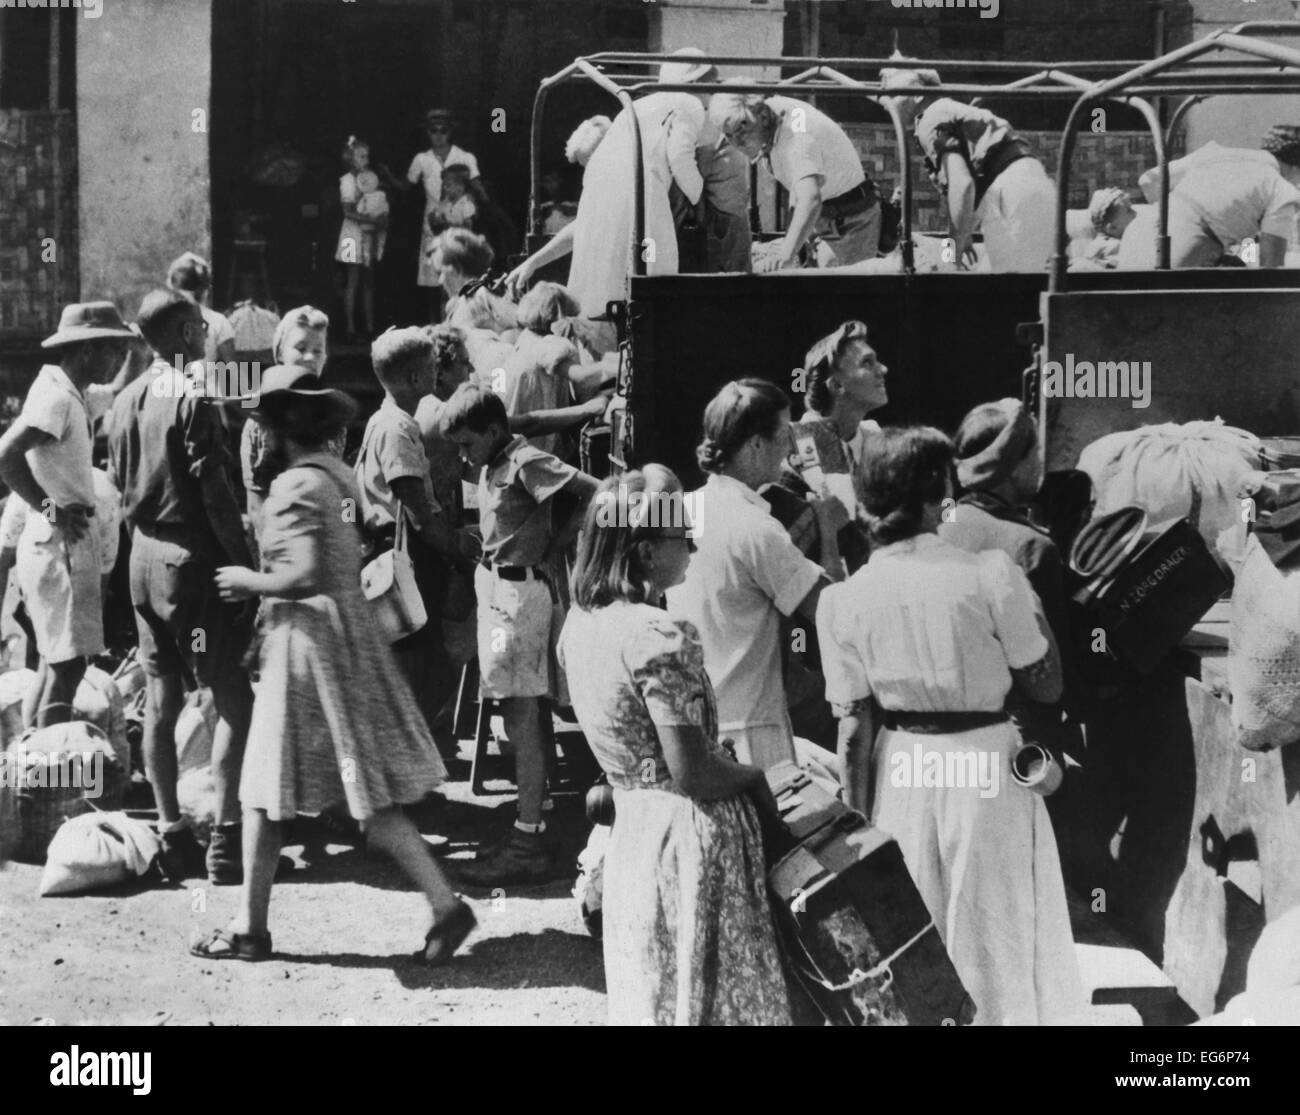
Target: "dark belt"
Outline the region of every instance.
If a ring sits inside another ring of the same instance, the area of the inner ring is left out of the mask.
[[[884,726],[888,729],[928,735],[945,735],[974,730],[1006,722],[1010,719],[1004,710],[993,712],[921,712],[884,710],[883,719]]]
[[[823,200],[821,216],[833,219],[840,219],[865,212],[878,202],[878,197],[873,184],[865,182],[834,198]]]
[[[485,567],[491,572],[505,580],[520,582],[528,581],[531,572],[533,579],[540,581],[544,580],[540,567],[528,566],[512,566],[496,564],[489,562],[484,562]]]

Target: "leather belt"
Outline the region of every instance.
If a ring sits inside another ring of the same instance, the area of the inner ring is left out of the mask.
[[[485,567],[493,574],[505,580],[517,582],[542,579],[534,566],[512,566],[496,564],[491,562],[484,562]]]
[[[888,729],[928,735],[945,735],[974,730],[1006,722],[1010,719],[1005,710],[960,712],[923,712],[884,710],[883,718],[884,726]]]
[[[834,198],[823,200],[821,216],[833,219],[840,219],[865,212],[878,202],[878,197],[873,184],[865,182]]]

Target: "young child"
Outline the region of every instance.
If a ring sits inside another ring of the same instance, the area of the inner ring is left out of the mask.
[[[433,966],[447,962],[475,925],[474,913],[452,890],[401,805],[418,801],[442,781],[446,772],[407,686],[394,673],[392,657],[359,585],[361,555],[355,528],[338,511],[359,496],[345,465],[324,451],[324,432],[346,423],[356,406],[343,392],[322,388],[312,372],[279,366],[268,371],[258,401],[259,414],[274,449],[289,466],[274,480],[268,500],[261,572],[238,566],[223,566],[215,576],[222,597],[230,602],[263,596],[261,675],[240,788],[245,820],[244,883],[239,910],[228,926],[191,945],[191,952],[205,959],[263,960],[272,954],[267,917],[283,822],[302,812],[318,812],[342,800],[366,831],[369,845],[390,855],[424,894],[434,921],[417,956]]]
[[[443,507],[435,495],[420,427],[414,415],[422,398],[434,392],[433,342],[427,330],[413,327],[387,330],[372,344],[371,359],[385,397],[378,411],[369,419],[355,467],[355,476],[361,492],[360,510],[365,531],[376,554],[394,546],[398,514],[405,514],[408,528],[407,549],[414,567],[415,578],[430,617],[426,626],[393,644],[393,649],[432,730],[453,686],[440,633],[438,609],[449,565],[469,574],[475,571],[475,548],[470,536],[454,531]],[[454,755],[455,741],[443,733],[439,745]]]
[[[378,175],[373,171],[366,169],[356,175],[356,184],[361,196],[356,204],[359,215],[379,222],[372,231],[373,243],[373,258],[376,263],[383,257],[387,236],[386,222],[389,215],[389,206],[387,197],[381,187]]]
[[[477,859],[459,872],[467,883],[488,886],[543,882],[550,877],[551,865],[544,837],[543,804],[546,777],[543,717],[549,717],[549,699],[557,690],[558,678],[553,653],[563,618],[555,613],[555,590],[544,572],[553,555],[563,552],[577,535],[586,506],[596,491],[597,481],[510,434],[505,406],[499,397],[472,384],[463,384],[444,407],[440,425],[471,467],[483,469],[478,492],[484,562],[474,575],[478,604],[478,650],[481,696],[501,700],[506,732],[515,749],[518,820],[501,841],[480,849]]]
[[[478,210],[469,188],[471,169],[463,163],[455,163],[442,168],[441,200],[429,216],[430,226],[435,233],[440,233],[451,226],[473,229]]]
[[[343,158],[351,170],[340,178],[340,197],[344,216],[335,257],[346,269],[345,316],[347,332],[350,337],[356,337],[356,304],[358,287],[361,291],[365,323],[368,335],[374,334],[373,267],[382,254],[384,243],[381,235],[387,224],[387,202],[377,202],[373,195],[378,192],[378,177],[369,170],[370,153],[368,144],[350,135],[344,149]]]
[[[519,304],[518,321],[522,330],[499,378],[504,382],[492,386],[503,398],[508,415],[513,417],[535,411],[569,407],[574,401],[574,391],[569,376],[570,370],[580,364],[580,353],[573,342],[552,332],[552,326],[562,318],[575,316],[579,311],[577,303],[562,285],[551,282],[542,282],[533,287]],[[530,445],[569,461],[575,447],[566,433],[557,432],[529,438]]]

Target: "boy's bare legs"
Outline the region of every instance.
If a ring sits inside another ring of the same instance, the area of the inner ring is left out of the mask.
[[[502,842],[479,854],[479,858],[459,869],[459,876],[469,883],[482,886],[539,883],[550,879],[551,865],[542,832],[542,803],[545,791],[546,767],[543,738],[539,718],[539,698],[504,698],[501,703],[506,733],[515,750],[516,780],[518,791],[518,820]]]
[[[253,696],[247,676],[240,670],[227,677],[213,683],[214,703],[219,717],[213,740],[211,763],[217,802],[217,823],[221,825],[238,824],[241,815],[238,794],[241,769],[250,724]]]
[[[177,760],[175,740],[175,727],[183,702],[183,684],[178,674],[162,677],[149,677],[146,681],[146,705],[142,747],[145,769],[155,797],[160,826],[172,825],[181,819],[177,795]]]
[[[542,801],[545,793],[546,771],[545,754],[539,715],[539,698],[510,698],[503,701],[503,717],[506,735],[515,748],[516,780],[518,791],[518,819],[525,824],[536,825],[542,821]]]

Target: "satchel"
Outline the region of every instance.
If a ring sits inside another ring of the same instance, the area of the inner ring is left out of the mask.
[[[414,567],[407,548],[407,525],[403,506],[399,501],[397,508],[394,547],[365,564],[361,572],[361,586],[364,597],[373,603],[382,632],[391,644],[424,628],[428,621],[428,615],[415,578]]]

